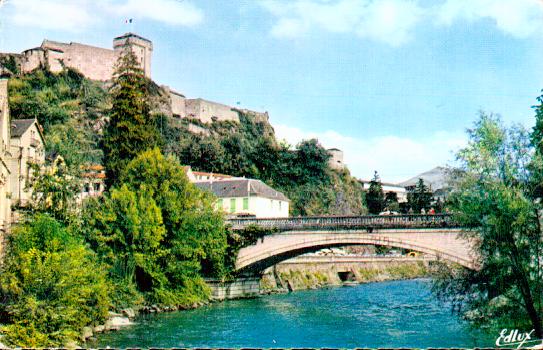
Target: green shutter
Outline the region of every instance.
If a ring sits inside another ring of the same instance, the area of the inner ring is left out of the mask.
[[[220,208],[222,211],[223,207],[223,199],[221,198],[219,198],[217,202],[217,206],[219,210]]]
[[[236,200],[237,199],[233,198],[231,199],[230,200],[230,212],[233,213],[236,211]]]
[[[249,208],[249,198],[243,198],[243,210],[248,210]]]

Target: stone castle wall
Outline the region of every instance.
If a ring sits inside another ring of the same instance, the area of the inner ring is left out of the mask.
[[[168,87],[164,87],[167,91],[169,94],[171,110],[173,116],[179,118],[185,118],[186,116],[186,100],[185,96],[181,94],[169,89]]]
[[[331,169],[341,170],[345,168],[344,162],[343,159],[343,151],[336,149],[332,148],[334,149],[328,149],[328,153],[330,156],[328,163]]]
[[[234,121],[239,122],[239,114],[229,106],[222,104],[205,100],[199,98],[197,99],[187,99],[185,104],[186,108],[186,117],[197,119],[204,123],[211,123],[215,121]]]
[[[103,81],[109,80],[112,78],[117,60],[119,56],[127,46],[131,48],[135,55],[146,76],[150,77],[151,69],[152,43],[146,39],[130,33],[114,39],[113,44],[114,49],[107,49],[73,42],[67,43],[45,40],[40,47],[27,50],[22,53],[22,58],[21,69],[23,73],[29,72],[37,68],[41,65],[47,65],[52,72],[60,72],[65,67],[69,67],[75,69],[80,72],[89,79]]]

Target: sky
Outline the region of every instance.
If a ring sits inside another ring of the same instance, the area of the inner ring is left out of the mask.
[[[370,179],[377,170],[384,182],[399,182],[439,165],[450,164],[456,151],[466,143],[465,129],[471,127],[481,111],[500,114],[506,124],[519,123],[530,129],[534,123],[533,105],[543,86],[543,0],[117,0],[0,0],[0,52],[19,52],[39,45],[44,38],[66,42],[70,41],[111,48],[113,37],[132,31],[153,41],[152,79],[192,98],[197,97],[259,111],[268,111],[277,136],[293,144],[316,136],[324,147],[343,149],[348,168],[357,178]]]

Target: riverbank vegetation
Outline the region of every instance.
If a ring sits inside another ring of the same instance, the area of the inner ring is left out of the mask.
[[[530,133],[519,125],[507,129],[498,116],[482,113],[472,129],[468,130],[469,141],[467,146],[457,154],[460,166],[454,175],[455,185],[449,201],[451,210],[455,213],[455,218],[467,228],[465,235],[475,246],[474,253],[479,259],[478,270],[452,269],[443,269],[436,279],[435,290],[440,297],[451,302],[455,310],[471,321],[474,325],[492,329],[515,328],[529,330],[533,329],[537,339],[543,337],[543,330],[541,326],[543,290],[541,263],[542,256],[541,201],[540,191],[543,175],[541,144],[541,132],[542,108],[540,104],[536,109],[537,126],[530,139]]]

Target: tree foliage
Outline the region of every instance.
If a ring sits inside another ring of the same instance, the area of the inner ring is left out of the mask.
[[[184,123],[192,123],[210,131],[210,135],[194,134],[188,131],[185,125],[177,126],[169,125],[162,130],[165,152],[175,154],[183,164],[189,165],[196,170],[256,178],[281,191],[291,200],[291,214],[296,215],[351,214],[365,214],[364,196],[362,186],[346,171],[332,171],[328,165],[329,153],[315,140],[306,140],[293,147],[285,143],[279,144],[275,139],[273,130],[267,121],[259,120],[239,111],[240,123],[218,121],[209,125],[192,120]]]
[[[112,105],[109,115],[109,121],[104,132],[103,141],[104,160],[107,173],[107,181],[109,185],[116,183],[121,173],[131,159],[135,158],[140,152],[151,149],[159,144],[159,132],[153,115],[150,108],[149,82],[139,65],[136,56],[128,47],[119,58],[114,75],[113,84],[110,90],[112,101]]]
[[[366,194],[366,203],[368,210],[370,214],[378,214],[384,210],[386,204],[385,201],[385,196],[383,192],[382,183],[376,170],[374,176],[370,183],[370,185]]]
[[[66,224],[72,221],[76,215],[76,205],[75,198],[81,189],[81,185],[78,176],[79,169],[68,168],[62,157],[59,157],[45,169],[37,164],[30,164],[33,176],[30,180],[30,185],[32,188],[32,200],[29,204],[29,208],[32,212],[39,213],[45,213]]]
[[[9,79],[9,102],[12,119],[21,119],[36,118],[43,127],[47,142],[45,143],[47,156],[53,158],[61,155],[69,167],[77,169],[83,164],[101,162],[102,152],[98,144],[101,136],[99,130],[105,110],[109,108],[109,96],[100,83],[87,80],[79,73],[70,68],[58,73],[53,73],[45,69],[37,69],[30,73]]]
[[[0,331],[5,334],[7,342],[14,345],[28,347],[58,347],[77,337],[84,326],[103,322],[106,318],[110,302],[109,295],[110,287],[107,281],[105,271],[98,263],[94,254],[87,248],[66,228],[60,223],[46,214],[38,214],[26,223],[16,228],[9,237],[7,253],[4,263],[0,268],[0,323],[4,324]]]
[[[175,158],[163,156],[157,148],[142,153],[127,165],[120,177],[121,188],[112,188],[111,192],[95,205],[87,207],[85,226],[89,228],[86,236],[91,245],[110,266],[113,277],[127,279],[135,284],[140,292],[145,293],[146,300],[167,305],[176,305],[192,302],[194,298],[205,299],[207,290],[200,275],[222,278],[226,275],[225,258],[227,239],[222,215],[214,209],[214,200],[210,194],[201,191],[189,182],[183,169]]]
[[[432,206],[433,198],[433,194],[429,187],[425,184],[423,179],[419,179],[416,186],[408,191],[407,197],[408,203],[408,207],[415,213],[420,213],[424,210],[426,213]]]
[[[436,290],[439,296],[452,301],[455,308],[477,325],[501,328],[534,328],[538,338],[542,337],[541,319],[542,311],[542,275],[540,267],[542,243],[542,232],[540,224],[541,204],[533,199],[530,182],[531,172],[528,165],[533,161],[533,151],[527,131],[517,126],[506,130],[499,118],[493,115],[481,114],[473,129],[468,130],[469,145],[457,154],[462,168],[457,171],[455,188],[451,195],[450,206],[459,222],[470,229],[464,234],[475,246],[474,252],[479,260],[479,270],[444,270],[436,281]]]

